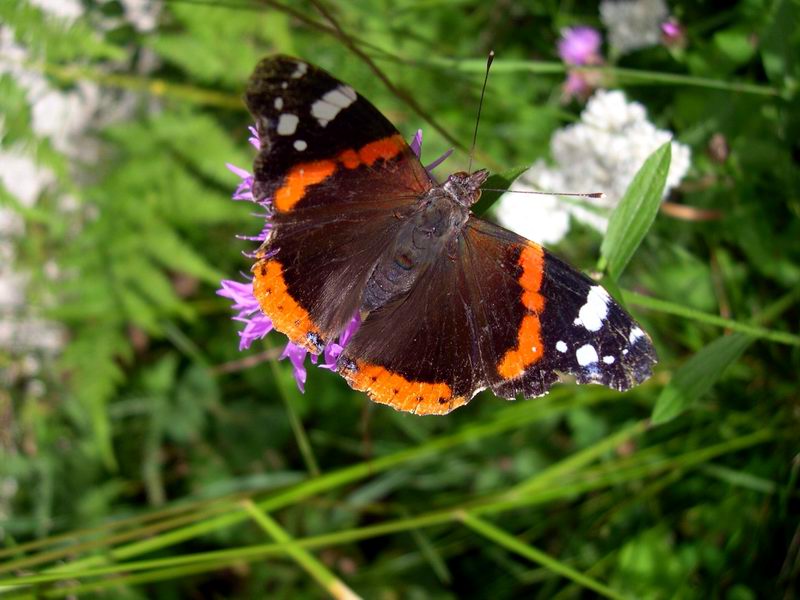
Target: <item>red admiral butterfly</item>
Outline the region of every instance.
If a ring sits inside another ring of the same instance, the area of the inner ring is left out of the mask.
[[[487,388],[508,399],[544,395],[562,373],[574,375],[579,383],[595,382],[623,391],[648,378],[656,358],[650,338],[601,287],[535,243],[471,214],[470,208],[479,198],[487,170],[453,173],[442,185],[432,178],[392,124],[360,94],[322,70],[292,57],[278,56],[263,60],[252,73],[245,101],[255,120],[261,148],[254,165],[253,195],[257,201],[271,198],[272,230],[255,257],[253,291],[263,311],[290,340],[316,354],[340,334],[358,312],[363,322],[340,356],[336,367],[354,389],[365,391],[373,401],[418,414],[444,414],[468,402],[477,392]]]

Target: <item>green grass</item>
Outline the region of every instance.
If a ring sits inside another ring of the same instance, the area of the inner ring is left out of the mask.
[[[228,200],[237,180],[223,165],[248,166],[252,159],[241,92],[257,58],[271,52],[293,53],[330,70],[368,97],[410,138],[418,127],[425,130],[424,159],[458,148],[441,171],[465,168],[487,51],[497,52],[487,91],[474,165],[498,172],[487,186],[504,187],[526,166],[547,155],[552,133],[576,120],[583,105],[559,100],[565,69],[554,50],[561,27],[579,24],[600,25],[596,4],[421,1],[208,3],[167,1],[155,32],[96,27],[99,15],[117,4],[86,2],[88,14],[67,28],[24,3],[0,3],[0,16],[33,52],[26,64],[63,91],[88,81],[110,94],[131,94],[137,110],[121,123],[98,122],[102,154],[77,165],[36,134],[25,90],[8,77],[0,78],[0,110],[7,130],[1,144],[24,146],[55,174],[58,188],[27,207],[0,187],[0,201],[26,220],[16,262],[31,273],[28,306],[63,324],[70,337],[63,355],[42,358],[36,386],[20,373],[21,354],[0,349],[0,598],[68,597],[159,598],[183,597],[546,598],[792,598],[800,571],[798,552],[797,373],[800,369],[800,178],[797,163],[800,10],[795,2],[756,0],[720,13],[703,4],[670,1],[670,10],[687,27],[687,48],[670,51],[658,45],[593,68],[612,87],[645,104],[650,120],[692,148],[692,170],[668,201],[691,209],[680,219],[658,203],[670,159],[668,144],[651,156],[612,217],[606,237],[578,225],[553,250],[588,272],[596,265],[610,288],[651,334],[661,359],[651,380],[624,395],[595,386],[558,385],[544,398],[508,403],[484,393],[446,418],[421,418],[372,404],[335,374],[310,366],[306,394],[297,391],[289,364],[273,359],[284,342],[276,335],[241,355],[228,304],[214,294],[217,280],[247,270],[246,244],[232,237],[260,229],[248,207]],[[58,190],[73,194],[81,210],[71,218],[58,212]],[[153,71],[136,69],[141,50],[159,58]],[[489,214],[497,194],[486,194],[475,211]],[[49,280],[42,265],[56,261],[63,278]],[[720,158],[710,147],[721,135],[727,152]]]

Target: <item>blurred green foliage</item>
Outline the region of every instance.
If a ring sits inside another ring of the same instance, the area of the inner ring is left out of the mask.
[[[276,51],[297,55],[335,73],[377,104],[409,139],[419,126],[425,130],[424,158],[439,156],[451,144],[347,48],[353,43],[463,146],[470,141],[486,52],[493,47],[498,56],[484,105],[477,159],[501,171],[547,156],[551,133],[576,119],[581,105],[560,103],[561,68],[555,48],[561,27],[599,23],[596,3],[435,1],[326,2],[345,39],[313,3],[167,1],[152,33],[101,23],[124,10],[117,1],[84,0],[84,14],[68,27],[26,3],[0,3],[0,14],[54,85],[68,89],[85,79],[136,98],[135,117],[99,128],[101,156],[76,166],[32,131],[29,105],[13,77],[0,75],[0,111],[4,117],[5,144],[24,143],[78,202],[83,216],[77,230],[59,211],[56,193],[24,208],[2,189],[0,199],[27,219],[19,257],[31,274],[30,303],[67,326],[70,335],[63,357],[45,367],[41,395],[19,382],[0,391],[0,479],[17,490],[0,504],[0,578],[44,587],[16,589],[11,596],[91,592],[115,598],[234,597],[316,597],[338,577],[364,598],[533,597],[727,598],[795,597],[798,581],[798,337],[729,334],[705,314],[796,335],[800,321],[799,8],[797,1],[670,2],[670,10],[687,27],[687,47],[671,52],[659,45],[620,58],[608,81],[647,107],[650,119],[693,148],[691,174],[670,202],[720,214],[714,221],[678,219],[661,212],[617,284],[687,309],[684,317],[634,302],[629,305],[651,334],[662,359],[651,382],[623,395],[594,387],[560,386],[547,398],[508,404],[485,394],[446,418],[420,418],[372,405],[335,374],[311,367],[305,395],[296,390],[288,363],[269,368],[283,343],[278,334],[242,355],[228,304],[214,294],[219,281],[249,268],[241,253],[253,245],[233,238],[260,230],[248,207],[228,200],[237,180],[224,163],[247,167],[253,158],[240,94],[257,58]],[[556,251],[585,270],[596,263],[602,239],[577,226]],[[266,549],[248,554],[248,546],[268,544],[284,534],[312,543],[312,550]],[[291,418],[299,421],[322,475],[310,474]],[[64,275],[54,284],[40,267],[53,258]],[[34,580],[59,566],[68,585]],[[466,167],[467,154],[456,152],[446,168]],[[645,427],[658,399],[659,426]],[[712,139],[725,140],[725,156],[714,154]]]

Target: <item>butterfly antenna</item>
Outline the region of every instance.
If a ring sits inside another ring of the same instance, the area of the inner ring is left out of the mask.
[[[495,55],[493,50],[490,50],[488,55],[485,76],[480,97],[473,138],[469,155],[469,162],[468,171],[470,174],[476,145],[478,129],[483,101],[488,80],[489,71]]]
[[[484,191],[526,194],[560,196],[583,197],[588,198],[601,199],[605,198],[605,194],[602,192],[580,193],[568,192],[549,192],[539,191],[519,190],[488,188],[481,188]]]

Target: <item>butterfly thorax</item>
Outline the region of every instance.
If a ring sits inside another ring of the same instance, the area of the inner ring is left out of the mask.
[[[379,259],[367,283],[362,300],[362,310],[371,311],[406,295],[423,272],[446,252],[455,255],[455,244],[469,217],[469,207],[480,198],[480,184],[487,178],[484,170],[471,174],[454,172],[445,183],[433,187],[419,198],[418,202],[408,214],[400,217],[403,221],[393,241]]]
[[[441,190],[448,195],[457,203],[464,207],[468,208],[474,204],[480,199],[481,193],[480,186],[485,182],[489,175],[487,170],[483,169],[472,173],[462,172],[457,172],[450,175],[445,183],[440,186]]]

